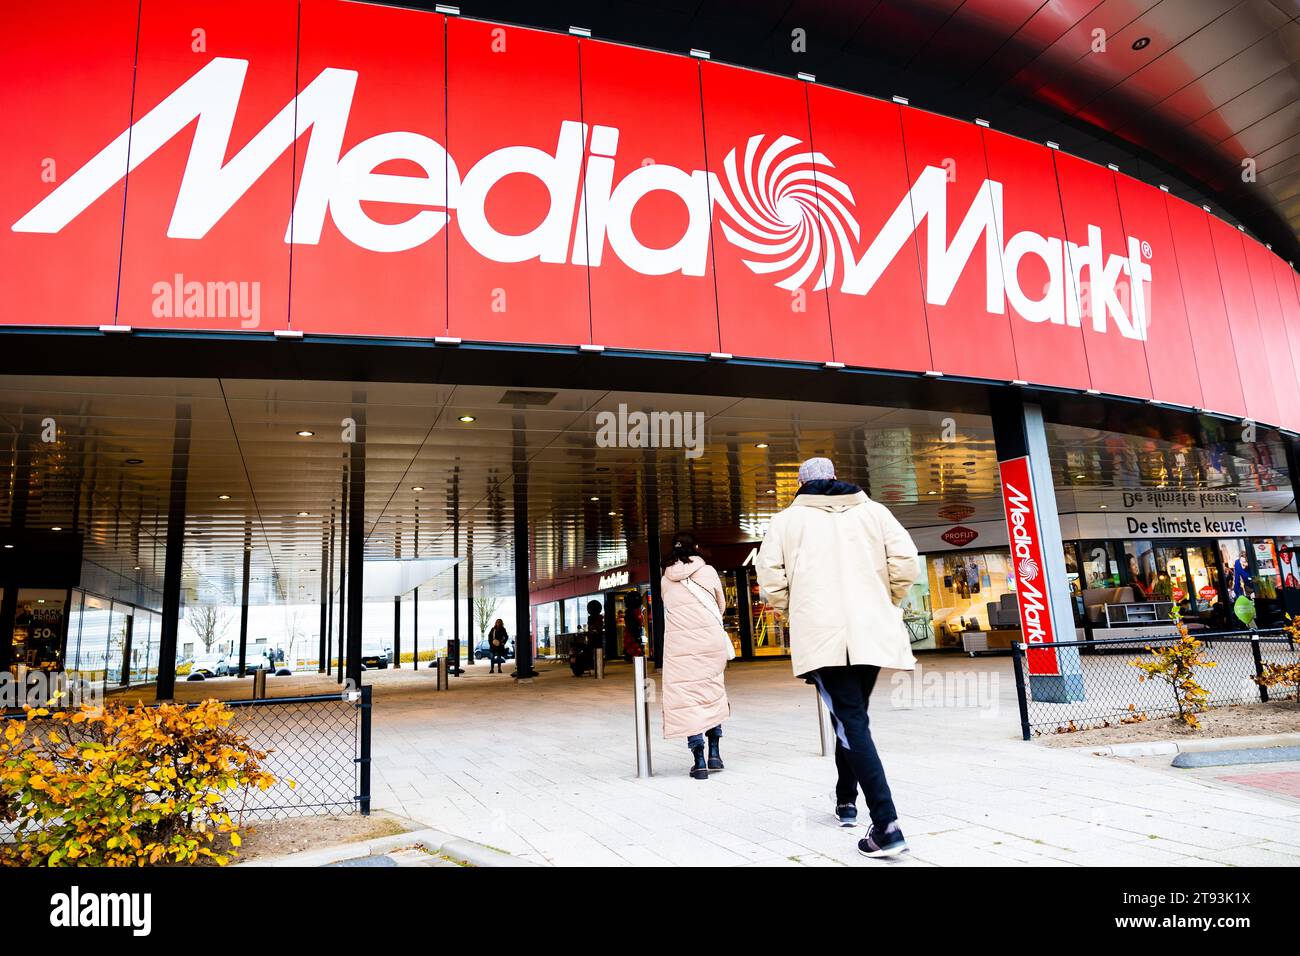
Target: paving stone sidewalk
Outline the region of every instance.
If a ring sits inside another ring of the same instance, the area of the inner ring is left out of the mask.
[[[535,681],[519,683],[478,666],[444,693],[434,693],[431,671],[375,673],[374,806],[543,865],[851,865],[858,866],[1031,865],[1300,865],[1300,799],[1167,767],[1023,742],[1018,735],[1013,681],[1005,658],[923,660],[924,675],[974,670],[984,674],[985,698],[927,707],[906,675],[883,674],[872,702],[872,722],[912,851],[893,864],[863,859],[855,850],[863,829],[841,829],[830,816],[834,761],[820,757],[813,690],[791,676],[788,661],[745,663],[728,668],[732,712],[723,742],[727,770],[702,782],[688,778],[685,744],[659,738],[659,715],[652,712],[655,777],[635,778],[630,668],[612,664],[607,680],[577,679],[554,665]]]

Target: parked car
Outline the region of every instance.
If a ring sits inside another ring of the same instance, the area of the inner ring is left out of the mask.
[[[489,659],[491,656],[491,650],[488,642],[485,638],[475,646],[475,655],[476,659]],[[506,643],[504,658],[511,661],[515,656],[514,649],[514,645],[512,641]]]
[[[223,677],[235,673],[236,668],[231,667],[222,655],[203,655],[195,658],[186,679],[190,681],[204,680],[215,677]]]
[[[363,651],[361,661],[363,669],[388,669],[391,658],[391,651],[388,649],[372,649],[369,651]]]

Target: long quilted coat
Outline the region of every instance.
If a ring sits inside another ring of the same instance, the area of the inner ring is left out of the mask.
[[[665,738],[676,738],[704,732],[723,722],[730,714],[724,679],[729,638],[719,621],[685,582],[688,578],[701,587],[723,613],[726,608],[725,594],[717,572],[696,555],[688,561],[671,564],[663,574],[662,589],[665,611],[664,661],[662,683],[663,731]]]

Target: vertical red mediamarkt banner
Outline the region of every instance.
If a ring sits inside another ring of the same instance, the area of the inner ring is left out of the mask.
[[[1268,347],[1261,331],[1240,230],[1212,216],[1207,216],[1232,339],[1245,400],[1247,417],[1257,422],[1278,424],[1280,414],[1268,361],[1263,351]]]
[[[1213,247],[1208,226],[1209,217],[1203,209],[1167,195],[1166,206],[1184,300],[1189,305],[1186,311],[1203,397],[1203,406],[1206,410],[1241,417],[1247,413]]]
[[[300,14],[297,129],[301,132],[295,155],[297,192],[291,282],[291,328],[307,332],[430,337],[443,334],[446,326],[446,238],[447,234],[444,69],[444,16],[436,14],[333,0],[303,0]],[[394,189],[403,202],[387,202],[365,198],[372,195],[391,195]]]
[[[1067,287],[1073,287],[1073,276],[1078,275],[1077,294],[1092,387],[1104,392],[1144,398],[1152,397],[1144,340],[1146,332],[1134,314],[1127,239],[1120,213],[1113,171],[1057,151],[1055,158],[1067,239],[1077,248],[1072,252],[1067,245]],[[1137,268],[1144,269],[1148,261],[1139,254]]]
[[[1046,575],[1047,563],[1044,556],[1038,520],[1038,509],[1027,457],[1019,457],[999,462],[999,474],[1008,535],[1012,570],[1015,576],[1017,599],[1024,641],[1029,647],[1026,654],[1029,674],[1034,675],[1058,675],[1062,673],[1056,649],[1037,646],[1055,641],[1049,586]]]
[[[722,352],[820,362],[834,359],[825,290],[821,289],[824,246],[828,235],[817,201],[816,160],[811,143],[804,83],[707,61],[701,65],[705,138],[712,185],[714,258]]]
[[[1065,230],[1050,148],[988,129],[982,132],[989,178],[1003,184],[1003,231],[997,240],[1006,253],[1002,264],[1019,378],[1038,384],[1086,390],[1091,384],[1081,327],[1070,323],[1069,288],[1065,271],[1068,264],[1064,246]],[[1047,239],[1044,244],[1012,238],[1027,232]]]
[[[1294,279],[1295,273],[1290,264],[1272,255],[1272,272],[1281,306],[1283,331],[1293,366],[1300,370],[1300,300]],[[1300,419],[1292,418],[1281,423],[1290,430],[1300,430]]]
[[[1146,357],[1153,395],[1158,400],[1199,408],[1205,403],[1200,383],[1206,375],[1196,373],[1203,363],[1193,344],[1180,277],[1178,257],[1168,218],[1166,194],[1159,189],[1121,174],[1114,176],[1125,236],[1138,239],[1138,252],[1151,275],[1140,289],[1133,283],[1130,301],[1143,308],[1146,333]]]
[[[919,371],[934,368],[929,342],[915,233],[908,235],[879,273],[866,258],[866,250],[897,210],[911,230],[913,223],[908,195],[909,183],[903,147],[899,105],[810,84],[807,88],[814,148],[826,157],[828,166],[816,168],[822,219],[834,227],[834,253],[825,266],[836,360],[853,365]]]
[[[70,191],[52,199],[84,167],[124,133],[129,125],[138,0],[56,0],[41,4],[7,3],[0,7],[0,84],[4,90],[4,104],[0,111],[0,183],[0,299],[4,304],[0,325],[100,325],[114,322],[126,162],[125,150],[103,157],[118,176],[106,190],[61,211],[55,207]]]
[[[132,170],[128,182],[118,322],[134,326],[232,331],[272,330],[286,327],[290,252],[286,237],[291,212],[294,84],[298,6],[296,0],[143,0],[132,141]]]
[[[1273,272],[1273,264],[1277,257],[1256,240],[1243,235],[1243,244],[1263,345],[1263,356],[1271,377],[1279,413],[1278,424],[1300,422],[1300,385],[1297,381],[1297,372],[1293,363],[1286,325]]]
[[[447,24],[448,150],[460,178],[453,186],[456,207],[448,240],[448,334],[471,340],[565,344],[591,341],[587,267],[572,262],[573,242],[581,237],[578,222],[584,148],[579,81],[578,41],[573,37],[450,17]]]
[[[583,217],[579,217],[572,258],[590,262],[592,341],[607,346],[708,353],[720,350],[710,239],[710,209],[701,117],[699,66],[693,59],[600,42],[582,42],[580,48],[584,120],[590,129],[583,194],[588,235],[582,231]]]
[[[902,114],[909,177],[913,185],[913,207],[934,369],[947,374],[1011,380],[1019,377],[1002,281],[1000,238],[991,224],[994,211],[980,127],[905,107]],[[989,226],[976,240],[950,290],[944,288],[943,269],[939,257],[950,245],[968,216]],[[947,212],[942,236],[934,227],[933,217],[940,211]]]

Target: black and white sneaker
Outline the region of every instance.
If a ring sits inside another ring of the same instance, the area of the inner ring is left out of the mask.
[[[834,810],[834,814],[840,826],[846,828],[855,826],[857,822],[858,811],[855,804],[851,803],[837,803]]]
[[[884,858],[896,856],[908,849],[904,836],[896,821],[889,824],[884,830],[874,825],[870,828],[867,836],[858,842],[858,849],[862,855],[873,858]]]

